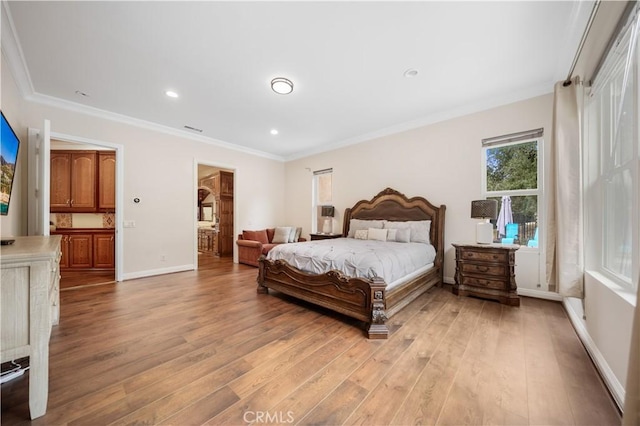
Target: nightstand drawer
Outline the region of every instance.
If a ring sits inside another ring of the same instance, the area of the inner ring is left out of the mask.
[[[506,273],[506,266],[501,264],[502,265],[498,265],[475,263],[469,263],[461,262],[461,271],[465,273],[475,273],[485,275],[489,275],[505,277]]]
[[[508,262],[508,252],[493,252],[470,250],[464,250],[462,253],[462,260],[474,260],[490,262]]]
[[[505,290],[506,286],[504,280],[498,280],[479,278],[467,276],[462,276],[461,284],[466,285],[477,287],[494,289],[501,290]]]

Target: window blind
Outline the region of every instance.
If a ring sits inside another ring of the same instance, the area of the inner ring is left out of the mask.
[[[513,142],[520,141],[542,137],[543,133],[543,128],[536,129],[514,133],[499,136],[488,138],[482,139],[482,146],[486,147]]]

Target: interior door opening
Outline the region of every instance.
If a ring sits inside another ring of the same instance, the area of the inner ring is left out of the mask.
[[[224,168],[211,164],[197,163],[196,202],[196,238],[197,268],[202,269],[212,268],[221,261],[233,259],[234,249],[234,188],[235,170],[228,168]]]
[[[85,286],[116,282],[116,151],[106,147],[90,144],[65,141],[52,138],[50,156],[50,192],[49,196],[50,234],[62,236],[62,257],[60,263],[61,276],[60,285],[61,290]]]

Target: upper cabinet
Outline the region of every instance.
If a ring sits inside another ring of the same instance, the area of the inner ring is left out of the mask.
[[[218,194],[223,197],[233,197],[234,194],[233,189],[233,173],[224,171],[219,171],[219,190]]]
[[[99,211],[115,211],[115,195],[116,169],[115,160],[116,162],[115,152],[107,151],[98,151],[98,204],[97,206]]]
[[[52,212],[94,212],[96,208],[96,151],[51,151],[51,160],[50,203]]]
[[[51,212],[82,212],[113,211],[115,207],[115,153],[110,151],[106,152],[88,151],[51,151],[50,207]]]

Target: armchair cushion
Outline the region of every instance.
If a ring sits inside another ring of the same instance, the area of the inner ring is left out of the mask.
[[[243,238],[244,240],[248,240],[257,241],[261,243],[266,244],[270,242],[270,240],[268,237],[266,228],[262,230],[253,231],[251,230],[243,230]]]

